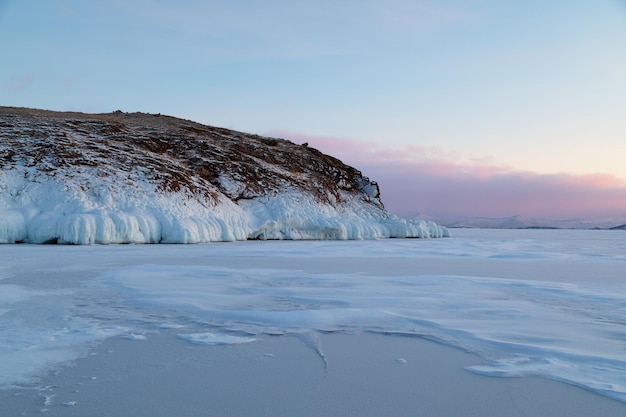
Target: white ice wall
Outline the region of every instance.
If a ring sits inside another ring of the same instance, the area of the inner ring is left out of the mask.
[[[145,182],[122,186],[111,177],[99,178],[90,177],[72,180],[40,176],[34,181],[22,172],[3,172],[0,178],[0,243],[28,242],[33,243],[100,244],[123,243],[193,243],[255,239],[364,239],[398,237],[440,237],[449,235],[447,230],[430,222],[418,221],[408,222],[346,193],[343,197],[345,205],[336,207],[315,201],[311,196],[295,190],[269,197],[241,200],[236,204],[222,195],[214,202],[183,192],[157,192],[152,184]]]

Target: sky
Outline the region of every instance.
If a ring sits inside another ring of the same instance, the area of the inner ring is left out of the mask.
[[[505,217],[515,215],[550,219],[626,217],[626,0],[557,0],[547,1],[445,0],[278,0],[274,1],[226,0],[0,0],[0,105],[89,112],[134,111],[167,114],[212,125],[303,142],[341,159],[380,184],[382,199],[388,209],[400,215]]]

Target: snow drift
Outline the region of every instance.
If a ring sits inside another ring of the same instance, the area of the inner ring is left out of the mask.
[[[297,145],[286,140],[258,136],[203,125],[167,116],[117,112],[105,114],[62,113],[0,106],[0,242],[91,244],[127,243],[191,243],[256,239],[364,239],[390,237],[443,237],[449,235],[447,229],[432,222],[419,220],[408,221],[386,212],[380,198],[378,186],[355,169],[306,145]]]

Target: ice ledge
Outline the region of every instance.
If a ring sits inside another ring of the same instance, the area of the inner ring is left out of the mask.
[[[7,208],[0,208],[0,243],[12,243],[107,244],[140,243],[195,243],[239,241],[251,239],[270,240],[343,240],[389,238],[432,238],[450,236],[447,229],[432,222],[418,220],[408,221],[358,201],[353,201],[347,206],[338,208],[330,205],[317,203],[303,196],[286,196],[280,195],[263,201],[259,199],[242,201],[241,205],[229,204],[218,205],[214,210],[199,210],[190,200],[188,212],[177,213],[169,207],[147,206],[141,209],[128,210],[95,208],[87,210],[72,210],[72,204],[61,206],[54,210],[43,210],[35,205]]]

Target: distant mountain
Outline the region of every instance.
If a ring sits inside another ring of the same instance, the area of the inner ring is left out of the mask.
[[[187,243],[257,239],[355,239],[389,237],[440,237],[449,235],[446,229],[428,221],[407,221],[387,212],[380,199],[378,185],[362,175],[358,170],[313,148],[280,139],[259,136],[199,124],[191,121],[155,114],[117,112],[105,114],[66,113],[0,106],[0,242],[63,243],[80,244],[103,243]]]
[[[565,219],[561,220],[529,218],[517,215],[513,216],[495,218],[483,217],[443,216],[435,216],[423,214],[416,214],[422,218],[428,219],[449,228],[482,228],[505,229],[528,229],[532,228],[537,229],[626,229],[626,224],[621,224],[625,219],[599,219],[595,220],[579,219]]]

